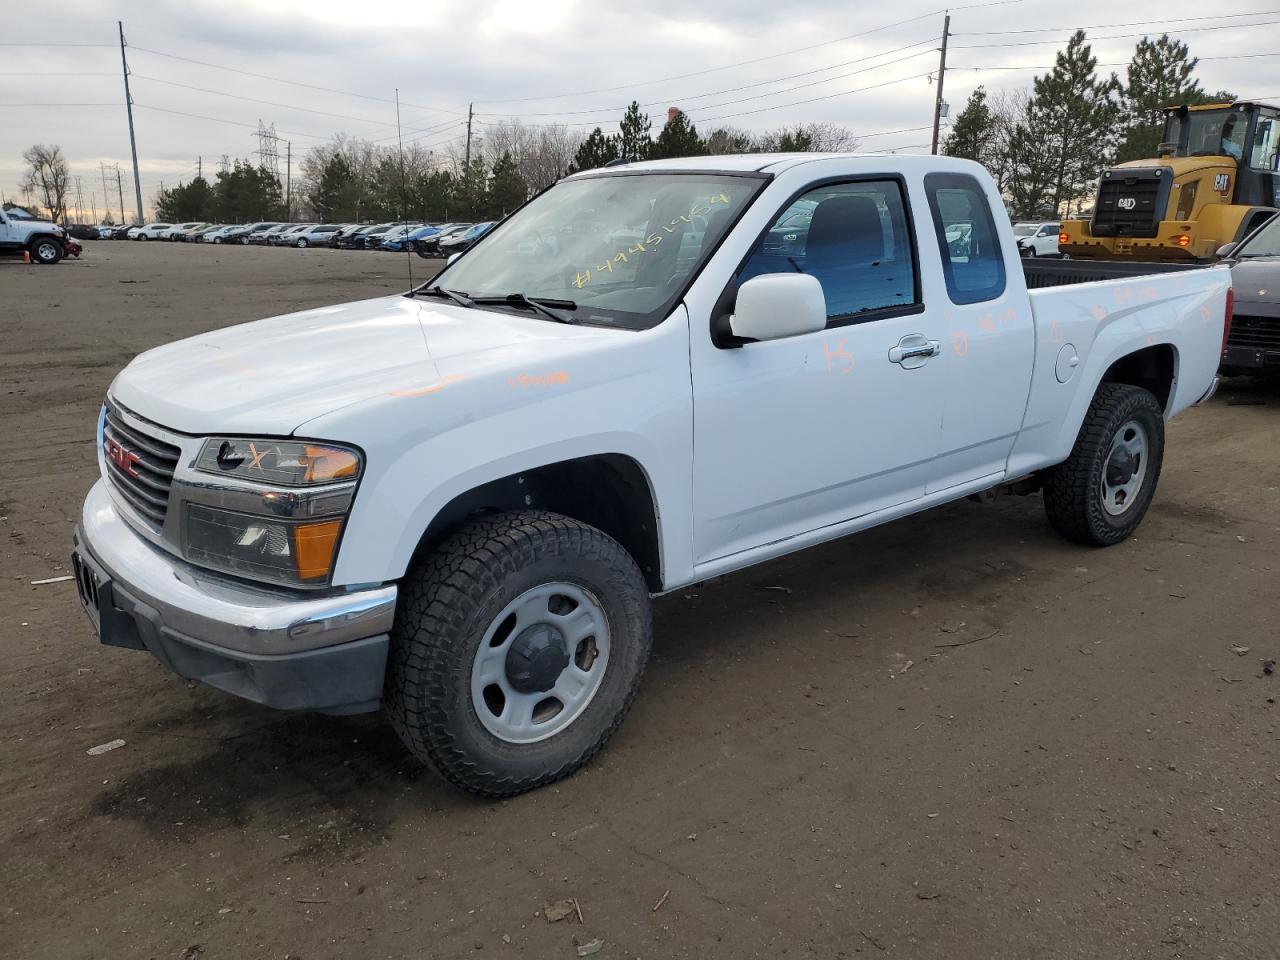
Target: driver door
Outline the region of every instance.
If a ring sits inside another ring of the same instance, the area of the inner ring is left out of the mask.
[[[929,344],[942,339],[941,318],[927,311],[920,292],[919,261],[912,234],[904,183],[892,176],[826,184],[793,200],[776,216],[738,272],[738,286],[761,274],[799,272],[817,277],[823,289],[828,317],[826,329],[813,333],[734,346],[717,346],[706,332],[693,330],[694,432],[694,567],[920,498],[939,444],[942,411],[937,392],[943,357],[900,358],[902,344]]]

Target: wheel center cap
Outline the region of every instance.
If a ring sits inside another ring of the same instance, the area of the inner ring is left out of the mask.
[[[1117,452],[1112,458],[1107,468],[1108,480],[1112,485],[1122,485],[1128,483],[1137,471],[1138,457],[1129,453]]]
[[[541,623],[528,626],[515,637],[508,650],[505,663],[507,680],[515,690],[521,693],[535,693],[546,692],[553,687],[570,660],[567,644],[562,633],[552,624]]]

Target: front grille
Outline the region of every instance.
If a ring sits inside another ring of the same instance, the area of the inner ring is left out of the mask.
[[[1228,347],[1241,347],[1280,350],[1280,318],[1262,317],[1236,314],[1233,319],[1228,339]]]
[[[1159,234],[1159,223],[1167,206],[1172,174],[1168,168],[1133,170],[1115,169],[1101,179],[1090,231],[1094,237],[1132,237],[1153,238]]]
[[[180,454],[180,448],[126,423],[116,407],[108,402],[103,430],[103,455],[109,482],[135,510],[159,528],[164,524],[172,479]]]

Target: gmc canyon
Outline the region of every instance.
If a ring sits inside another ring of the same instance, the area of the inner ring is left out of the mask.
[[[81,598],[104,644],[147,650],[174,672],[269,706],[340,713],[383,710],[411,752],[463,790],[505,797],[563,778],[589,760],[616,730],[637,690],[650,648],[650,597],[988,489],[1042,490],[1049,523],[1072,542],[1103,547],[1129,538],[1150,505],[1160,475],[1167,419],[1211,395],[1232,305],[1226,267],[1091,280],[1084,265],[1022,263],[997,188],[979,165],[949,158],[804,154],[700,158],[628,164],[572,175],[530,201],[424,285],[401,295],[316,309],[219,330],[142,353],[114,378],[97,424],[100,477],[83,504],[72,556]]]

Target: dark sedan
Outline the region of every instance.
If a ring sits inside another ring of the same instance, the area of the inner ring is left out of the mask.
[[[1250,373],[1280,374],[1280,216],[1277,216],[1229,252],[1235,301],[1234,316],[1223,357],[1222,372],[1228,375]]]

